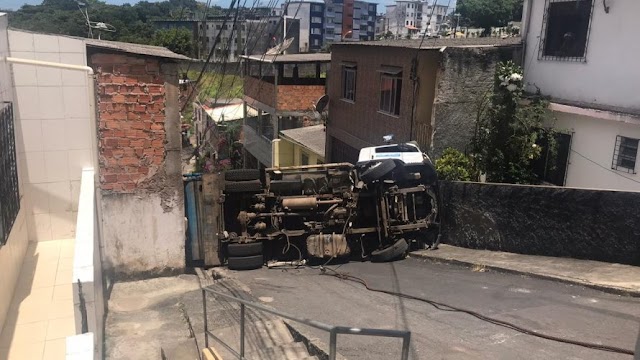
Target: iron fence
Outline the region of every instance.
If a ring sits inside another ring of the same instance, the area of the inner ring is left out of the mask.
[[[337,355],[337,334],[343,334],[381,337],[402,338],[402,347],[400,357],[401,360],[407,360],[409,355],[409,349],[411,335],[411,331],[381,329],[359,328],[329,325],[318,321],[307,319],[298,318],[288,314],[269,308],[257,303],[239,298],[219,292],[208,287],[204,287],[202,290],[204,321],[205,343],[205,347],[209,348],[209,336],[223,346],[240,360],[246,360],[245,355],[245,308],[249,307],[259,311],[269,313],[291,321],[303,324],[329,333],[329,360],[335,360]],[[240,305],[240,351],[238,352],[212,333],[208,328],[207,313],[207,292],[220,297],[228,301],[238,302]]]
[[[11,102],[2,102],[0,110],[0,246],[5,244],[9,236],[11,229],[16,218],[20,207],[17,167],[15,144],[13,107]]]

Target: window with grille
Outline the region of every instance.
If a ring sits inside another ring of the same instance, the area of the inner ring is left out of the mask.
[[[547,4],[542,30],[539,55],[540,59],[552,60],[585,61],[593,4],[593,0],[547,0]]]
[[[356,80],[357,68],[353,65],[343,65],[342,70],[342,98],[350,101],[355,102],[356,88]]]
[[[8,238],[20,208],[20,204],[15,145],[13,110],[12,103],[8,102],[0,103],[0,200],[0,246],[4,245]]]
[[[639,139],[630,138],[622,136],[617,136],[614,151],[612,163],[612,169],[634,174],[636,173],[635,168],[638,150]]]
[[[398,70],[392,70],[388,71],[383,71],[380,78],[380,110],[381,112],[393,115],[399,115],[400,109],[401,92],[402,82],[402,72]]]

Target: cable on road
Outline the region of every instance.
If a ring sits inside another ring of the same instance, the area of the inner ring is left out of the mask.
[[[574,345],[592,349],[623,354],[630,355],[634,355],[634,351],[618,347],[591,343],[568,339],[537,332],[533,330],[527,329],[509,322],[486,316],[474,311],[461,308],[424,298],[393,291],[370,287],[364,279],[348,274],[339,272],[327,267],[321,267],[321,275],[326,275],[338,278],[338,279],[350,281],[358,283],[364,286],[367,290],[386,294],[427,303],[439,310],[444,311],[459,312],[467,314],[489,323],[506,328],[528,335],[552,341]],[[327,273],[328,270],[334,273]]]

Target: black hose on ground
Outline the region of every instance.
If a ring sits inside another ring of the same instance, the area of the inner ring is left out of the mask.
[[[327,275],[335,277],[339,279],[346,280],[358,283],[364,286],[367,290],[386,294],[417,301],[425,302],[442,311],[448,311],[465,313],[481,320],[519,332],[524,334],[533,336],[548,340],[579,346],[592,349],[623,354],[630,355],[634,355],[634,351],[617,347],[597,344],[568,339],[542,333],[527,329],[506,321],[493,318],[486,316],[474,311],[456,307],[424,298],[405,294],[388,290],[374,288],[370,287],[364,279],[352,275],[341,273],[329,268],[321,267],[321,275]],[[333,274],[326,273],[327,270],[333,271]]]

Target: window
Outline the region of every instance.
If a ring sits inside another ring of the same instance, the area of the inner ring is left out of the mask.
[[[313,5],[312,6],[312,11],[317,12],[321,12],[322,10],[322,9],[321,5],[317,5],[315,4]]]
[[[0,177],[2,181],[0,188],[0,229],[0,246],[4,245],[8,239],[10,233],[20,208],[20,202],[17,169],[17,161],[15,147],[14,120],[12,103],[8,102],[4,102],[0,104]]]
[[[319,46],[320,44],[320,40],[318,39],[313,39],[312,44],[315,46]]]
[[[356,66],[352,64],[345,64],[342,68],[342,98],[350,101],[355,102],[356,86]]]
[[[322,21],[321,17],[312,17],[312,21],[310,22],[315,23],[322,23]]]
[[[310,33],[314,35],[320,35],[322,34],[322,30],[319,28],[311,28],[311,29]]]
[[[305,152],[301,152],[301,165],[309,165],[309,156]]]
[[[635,167],[638,151],[639,139],[630,138],[622,136],[617,136],[613,157],[612,165],[612,169],[623,171],[636,174]]]
[[[409,21],[407,19],[406,23],[407,27],[409,25]]]
[[[216,25],[216,29],[219,30],[221,30],[221,25]]]
[[[542,35],[543,40],[540,44],[539,59],[579,61],[584,61],[587,47],[591,15],[593,6],[593,0],[547,0],[547,8],[543,22]]]
[[[380,79],[380,110],[381,112],[393,115],[399,115],[400,109],[401,90],[402,84],[402,72],[398,69],[383,70]]]

